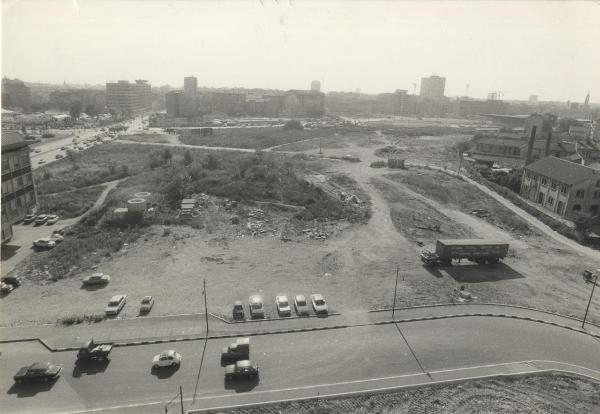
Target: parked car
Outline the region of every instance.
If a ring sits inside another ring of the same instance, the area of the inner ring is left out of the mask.
[[[232,312],[234,321],[235,320],[243,320],[245,317],[242,301],[235,301],[233,305],[233,310]]]
[[[264,318],[265,316],[263,302],[262,298],[258,295],[252,295],[249,299],[249,306],[250,316],[252,319],[257,318]]]
[[[316,314],[327,314],[328,312],[328,307],[322,294],[314,294],[312,295],[311,296],[311,300],[312,306]]]
[[[306,297],[305,296],[301,294],[297,294],[294,298],[294,305],[297,315],[301,316],[305,315],[309,315],[309,308]]]
[[[60,154],[56,154],[55,157],[55,159],[60,159],[64,157],[64,155]]]
[[[46,224],[49,225],[55,224],[59,219],[60,218],[56,215],[50,215],[46,216],[48,217]]]
[[[278,313],[281,316],[287,316],[291,315],[291,309],[288,298],[286,295],[279,295],[281,296],[276,296],[275,300]]]
[[[63,367],[49,363],[43,363],[37,362],[31,365],[22,368],[13,376],[14,380],[18,383],[22,383],[32,381],[47,381],[58,378]]]
[[[248,360],[241,360],[233,364],[225,366],[225,379],[244,378],[254,378],[259,376],[259,366],[255,362]]]
[[[49,239],[53,241],[57,244],[63,241],[64,239],[64,237],[60,234],[56,233],[52,233],[49,237]]]
[[[153,369],[157,369],[163,367],[171,367],[180,366],[182,358],[180,354],[173,350],[166,350],[155,356],[154,356],[152,365]]]
[[[151,296],[146,296],[142,298],[140,308],[140,314],[144,314],[149,313],[152,308],[154,304],[154,298]]]
[[[80,348],[77,355],[77,360],[87,360],[104,361],[109,359],[109,355],[113,347],[113,343],[109,342],[99,343],[94,341],[93,338],[88,339]]]
[[[0,282],[0,294],[4,295],[8,294],[14,290],[14,288],[12,285],[4,283],[5,282]]]
[[[41,238],[33,241],[33,246],[39,248],[53,248],[57,245],[55,241],[50,239],[51,238]]]
[[[40,225],[45,224],[48,219],[48,215],[44,214],[39,214],[35,220],[34,224],[36,225]]]
[[[59,149],[61,150],[65,150],[68,148],[64,146]]]
[[[37,215],[35,214],[27,214],[23,220],[23,224],[29,224],[35,221],[37,217]]]
[[[594,281],[596,278],[596,274],[599,273],[600,273],[600,269],[595,269],[597,270],[584,270],[583,273],[583,277],[586,283],[594,283]]]
[[[119,295],[116,295],[111,298],[106,308],[105,309],[105,314],[108,315],[117,315],[121,311],[124,306],[126,302],[127,295],[121,295],[123,294]]]
[[[52,233],[53,234],[60,234],[58,235],[64,236],[65,232],[64,229],[54,229]]]
[[[34,151],[36,153],[41,153],[41,149],[37,148],[35,148]]]
[[[44,159],[40,159],[38,162],[38,164],[44,164],[46,161]]]
[[[82,281],[84,286],[89,286],[106,284],[110,282],[110,276],[106,274],[102,273],[93,273],[93,274],[85,277]]]
[[[14,276],[5,276],[0,279],[1,283],[7,284],[13,286],[13,288],[15,288],[21,286],[21,281],[18,277]]]

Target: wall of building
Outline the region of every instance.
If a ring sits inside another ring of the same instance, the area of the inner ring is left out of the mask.
[[[151,109],[151,102],[152,98],[151,91],[151,85],[143,81],[136,81],[134,84],[127,81],[118,81],[117,83],[106,83],[106,103],[109,110],[119,112],[123,115],[128,116]]]
[[[532,171],[524,170],[522,178],[520,194],[524,197],[538,204],[545,209],[564,217],[570,218],[569,209],[569,204],[572,192],[572,186],[560,182],[534,173]]]

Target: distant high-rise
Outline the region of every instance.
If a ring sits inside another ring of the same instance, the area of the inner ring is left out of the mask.
[[[320,92],[321,88],[321,84],[320,81],[316,80],[313,80],[311,83],[311,91],[313,91]]]
[[[190,98],[195,99],[197,95],[197,78],[193,76],[189,76],[191,77],[184,77],[184,87],[183,91],[186,96]]]
[[[150,109],[151,105],[151,85],[145,80],[136,80],[134,84],[125,80],[121,80],[115,83],[106,83],[106,104],[109,109],[118,111],[123,115],[129,116]]]
[[[420,97],[431,98],[440,98],[444,97],[445,84],[446,78],[435,75],[429,76],[431,77],[421,79],[420,92]]]
[[[590,97],[590,93],[588,92],[585,99],[584,106],[589,106]]]
[[[532,103],[537,103],[538,101],[538,95],[530,95],[529,98],[529,102]]]
[[[487,100],[493,101],[498,99],[498,93],[496,92],[491,92],[487,94]]]

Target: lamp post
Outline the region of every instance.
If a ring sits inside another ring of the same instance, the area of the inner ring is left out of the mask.
[[[395,308],[396,304],[397,288],[399,272],[399,268],[397,265],[397,269],[395,283],[394,295],[393,302],[392,314],[392,318],[395,322]]]
[[[582,323],[582,330],[584,327],[585,323],[588,313],[591,303],[595,287],[598,281],[599,274],[597,273],[596,272],[595,277],[593,283],[592,289],[590,295],[589,301],[588,302],[585,313]]]

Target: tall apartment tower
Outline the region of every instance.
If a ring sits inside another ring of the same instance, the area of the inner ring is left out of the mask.
[[[184,91],[183,89],[184,94],[190,98],[195,99],[197,95],[197,78],[192,76],[188,77],[184,77]]]
[[[320,81],[316,80],[313,80],[311,83],[310,91],[320,92],[321,88],[321,84]]]
[[[433,98],[440,98],[444,97],[445,84],[446,78],[435,75],[425,78],[421,78],[420,93],[420,97]]]

